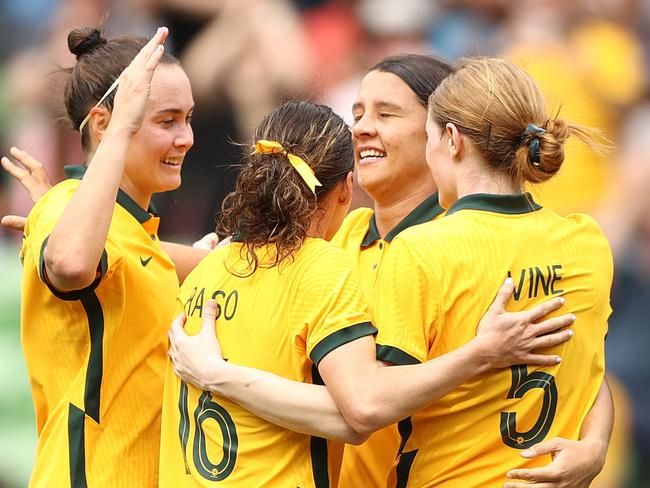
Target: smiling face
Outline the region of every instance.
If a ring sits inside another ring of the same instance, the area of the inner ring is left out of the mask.
[[[420,103],[418,97],[401,78],[394,74],[380,71],[371,71],[364,77],[356,100],[353,106],[354,123],[352,130],[359,184],[375,201],[385,204],[400,200],[427,187],[434,191],[435,187],[425,160],[425,148],[426,140],[425,125],[428,111]]]
[[[194,106],[190,83],[182,68],[175,64],[164,64],[158,66],[152,78],[150,98],[140,130],[135,134],[129,147],[121,187],[136,201],[148,201],[153,193],[173,190],[181,184],[181,167],[186,154],[193,144],[193,134],[191,126],[191,118]]]

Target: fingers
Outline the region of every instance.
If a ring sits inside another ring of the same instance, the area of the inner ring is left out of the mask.
[[[537,365],[546,366],[550,366],[558,364],[561,362],[561,357],[556,355],[527,354],[529,355],[524,356],[522,360],[522,364]]]
[[[184,333],[184,326],[187,318],[185,313],[183,312],[176,317],[173,321],[170,327],[169,333],[170,339],[175,340],[175,336],[180,333]]]
[[[147,70],[152,71],[157,67],[164,53],[164,45],[159,44],[156,49],[152,55],[147,62],[146,67]]]
[[[565,302],[564,297],[558,297],[544,302],[536,306],[527,312],[529,318],[531,322],[537,322],[545,316],[561,307]]]
[[[510,479],[523,480],[530,482],[540,482],[557,481],[557,475],[550,466],[526,469],[517,469],[511,470],[507,473],[506,477]]]
[[[0,160],[1,163],[6,172],[16,179],[20,181],[28,174],[28,172],[14,164],[10,159],[6,157],[2,157]]]
[[[562,440],[558,438],[554,438],[549,440],[539,443],[521,452],[520,455],[525,458],[532,458],[540,456],[545,455],[551,454],[558,450],[562,448]]]
[[[42,165],[39,161],[34,158],[27,152],[19,149],[15,147],[11,147],[9,151],[11,155],[21,163],[25,167],[31,172],[42,169]]]
[[[537,488],[557,488],[557,485],[550,483],[540,483],[530,484],[526,482],[509,482],[505,484],[504,483],[503,488],[532,488],[530,487]]]
[[[0,220],[0,224],[5,227],[14,230],[23,232],[25,227],[26,222],[26,218],[24,217],[13,215],[6,215]]]
[[[197,241],[193,243],[192,247],[206,250],[210,251],[214,249],[219,243],[219,236],[214,232],[210,232],[212,233],[207,234]]]
[[[540,336],[571,325],[575,322],[576,318],[575,314],[564,314],[564,315],[548,319],[531,326],[535,336]]]
[[[546,348],[558,345],[563,343],[567,341],[573,336],[574,332],[571,330],[564,330],[561,331],[535,338],[531,340],[530,345],[530,350],[536,350]]]
[[[158,62],[162,56],[162,52],[159,52],[168,35],[169,31],[166,27],[159,27],[157,31],[147,43],[134,58],[130,66],[141,65],[145,65],[149,69],[154,69]],[[152,57],[157,57],[157,61],[153,67],[150,67],[150,62]]]
[[[504,282],[498,292],[493,302],[490,306],[488,310],[495,312],[503,312],[508,302],[512,296],[514,291],[514,284],[512,278],[508,277]]]
[[[210,334],[214,336],[215,334],[216,308],[217,310],[216,302],[214,299],[210,299],[205,305],[202,312],[203,317],[202,322],[201,334]]]
[[[218,241],[216,246],[214,247],[221,247],[226,245],[230,243],[232,239],[233,236],[229,236],[227,237],[221,241]]]

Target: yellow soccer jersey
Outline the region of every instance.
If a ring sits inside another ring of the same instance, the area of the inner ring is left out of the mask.
[[[21,253],[24,266],[22,285],[21,324],[22,344],[29,374],[37,422],[38,440],[30,487],[67,487],[104,486],[149,487],[157,485],[160,413],[166,352],[166,332],[173,315],[178,282],[173,263],[161,248],[157,237],[158,219],[139,207],[123,192],[119,192],[98,276],[94,283],[84,290],[62,293],[48,287],[44,276],[43,253],[49,235],[60,215],[78,187],[80,182],[71,178],[55,186],[37,202],[28,218]],[[79,178],[83,173],[83,167],[65,168]]]
[[[186,329],[191,335],[199,331],[203,304],[213,296],[218,304],[217,332],[224,358],[236,364],[257,368],[298,381],[318,383],[317,365],[322,358],[335,348],[360,337],[376,333],[366,309],[365,300],[349,258],[340,248],[320,239],[307,239],[295,256],[295,261],[276,267],[260,267],[251,276],[243,278],[227,271],[242,271],[241,243],[235,242],[214,251],[199,264],[183,283],[178,302],[187,315]],[[327,447],[325,440],[293,432],[264,421],[230,401],[180,381],[169,366],[166,372],[162,427],[160,483],[162,487],[194,486],[279,487],[323,488],[330,486],[330,475],[335,478],[338,473],[328,473]]]
[[[356,209],[347,216],[332,242],[342,247],[351,257],[359,272],[362,287],[372,307],[380,265],[389,251],[392,240],[404,230],[418,224],[429,222],[443,215],[444,209],[439,205],[437,192],[424,201],[409,214],[382,239],[377,228],[373,210],[366,208]],[[397,423],[372,434],[362,446],[345,445],[339,487],[344,488],[385,488],[388,477],[399,446],[400,439]],[[377,352],[378,358],[400,364],[412,364],[412,361],[403,361],[404,357],[396,357],[390,349],[379,348]]]
[[[522,310],[555,295],[564,295],[567,301],[561,313],[573,312],[578,318],[573,327],[575,335],[570,341],[553,349],[564,359],[561,364],[551,367],[516,366],[478,376],[412,417],[412,423],[403,422],[403,439],[389,486],[428,487],[502,487],[507,471],[514,468],[539,466],[547,463],[547,459],[527,460],[520,457],[520,450],[556,436],[577,440],[580,427],[600,388],[604,373],[604,341],[610,312],[609,297],[612,275],[612,258],[608,243],[596,223],[587,215],[574,215],[564,218],[536,204],[525,195],[503,196],[477,194],[462,198],[451,207],[443,219],[407,230],[393,241],[391,254],[382,267],[376,296],[375,319],[379,329],[377,343],[419,361],[425,361],[456,349],[474,338],[478,324],[506,276],[511,274],[515,283],[515,294],[509,310]]]

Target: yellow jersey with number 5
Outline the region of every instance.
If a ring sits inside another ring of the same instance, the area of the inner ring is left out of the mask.
[[[521,365],[490,372],[474,378],[412,417],[410,424],[400,429],[403,439],[388,487],[501,487],[506,481],[505,474],[509,469],[544,465],[548,460],[526,460],[520,456],[521,450],[556,436],[577,440],[582,422],[594,402],[604,375],[604,342],[610,310],[609,297],[613,271],[611,251],[605,237],[593,219],[585,215],[574,215],[564,218],[534,203],[528,195],[476,195],[465,196],[456,202],[442,219],[406,230],[393,240],[391,252],[380,271],[374,314],[379,331],[377,339],[378,347],[386,347],[422,362],[451,351],[470,341],[476,334],[476,327],[508,274],[515,280],[515,294],[507,310],[522,310],[554,296],[564,295],[566,303],[559,313],[575,313],[574,338],[544,353],[560,354],[562,363],[551,367]]]

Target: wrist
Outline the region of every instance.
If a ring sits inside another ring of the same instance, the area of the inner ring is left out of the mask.
[[[464,346],[467,350],[467,354],[469,359],[470,365],[473,369],[475,375],[482,374],[487,372],[493,369],[493,365],[494,355],[492,350],[487,343],[483,340],[482,336],[477,336]]]
[[[130,143],[136,131],[131,125],[118,123],[115,123],[110,123],[105,131],[103,139],[108,139],[118,141],[124,141]]]
[[[226,361],[221,358],[215,358],[210,360],[206,371],[205,383],[206,389],[225,397],[230,398],[229,392],[231,387],[237,383],[237,366]]]
[[[597,472],[600,472],[603,468],[605,463],[607,450],[607,443],[603,439],[596,435],[588,436],[578,441],[585,446],[585,452],[589,452],[595,454],[595,461],[598,463],[594,466],[597,467]]]

